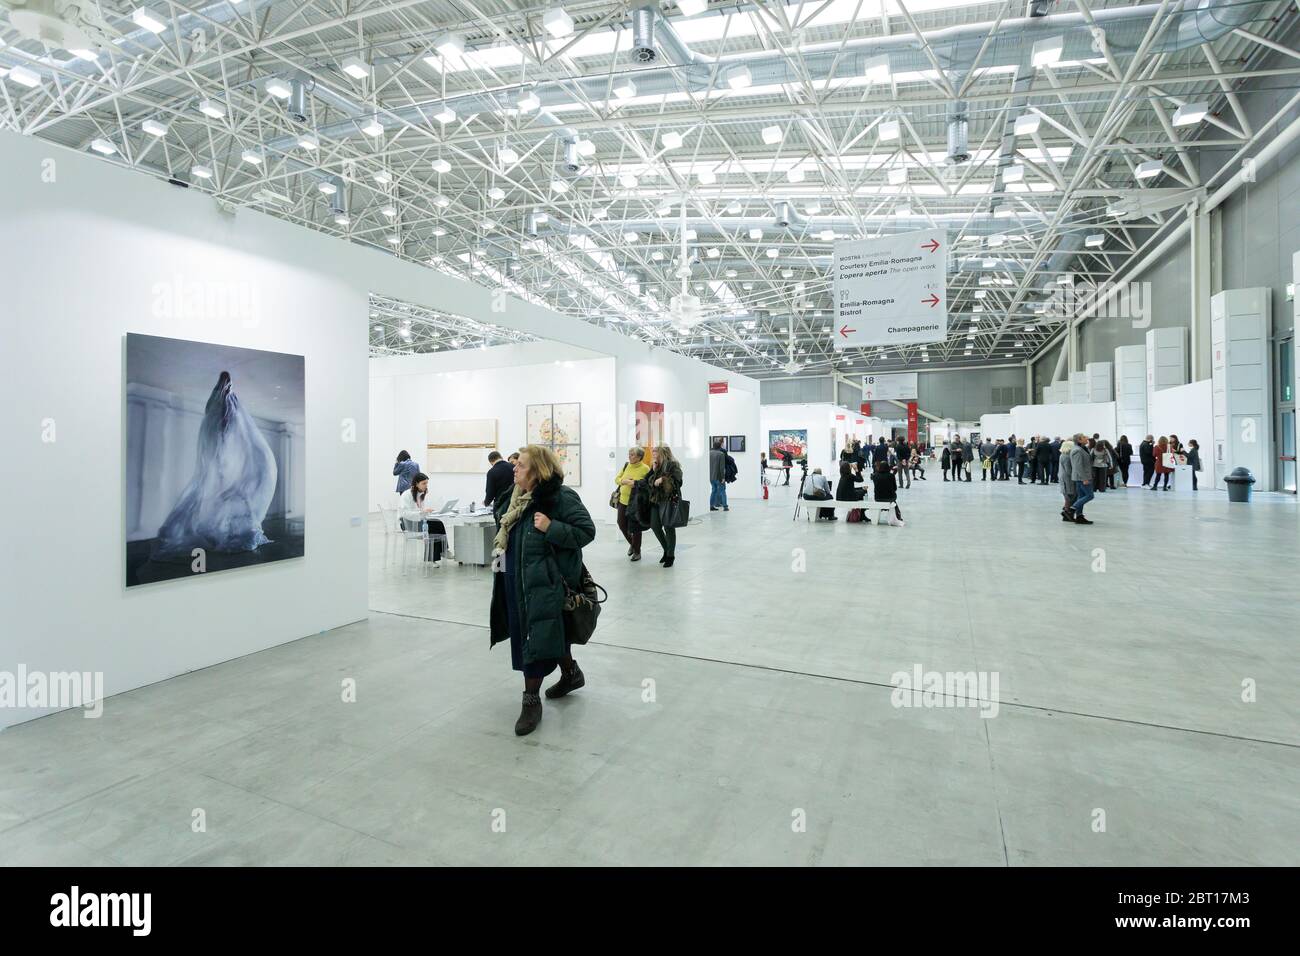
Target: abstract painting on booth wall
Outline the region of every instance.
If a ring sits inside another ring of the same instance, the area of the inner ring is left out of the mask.
[[[556,453],[565,474],[564,483],[572,487],[581,486],[581,422],[580,403],[547,403],[526,406],[526,443],[539,445],[550,448]]]
[[[302,356],[130,333],[126,337],[125,553],[127,587],[302,557],[305,552],[305,362]]]
[[[780,457],[779,452],[783,450],[788,452],[794,460],[804,459],[807,455],[807,429],[782,429],[769,431],[768,453],[769,459],[772,463],[779,463]]]

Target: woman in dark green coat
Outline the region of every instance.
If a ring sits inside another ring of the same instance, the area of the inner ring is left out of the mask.
[[[519,736],[533,732],[543,716],[539,692],[543,678],[559,666],[562,677],[545,692],[553,700],[585,685],[585,678],[572,656],[564,632],[563,613],[566,580],[572,589],[579,589],[583,562],[581,549],[595,538],[594,522],[576,492],[563,485],[563,471],[552,449],[532,445],[522,448],[514,469],[514,485],[495,500],[494,511],[498,529],[494,545],[494,577],[490,621],[490,646],[509,639],[513,669],[524,674],[523,708],[514,730]]]
[[[665,526],[663,519],[664,506],[680,496],[683,479],[681,466],[667,445],[660,445],[653,448],[653,467],[647,478],[651,506],[650,519],[651,529],[663,550],[660,563],[666,567],[672,567],[675,560],[676,528]]]

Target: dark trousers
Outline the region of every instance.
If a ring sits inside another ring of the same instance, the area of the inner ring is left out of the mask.
[[[651,529],[662,549],[665,557],[675,557],[676,528],[664,527],[661,515],[661,509],[659,504],[652,504],[651,509]]]
[[[1149,484],[1154,472],[1154,462],[1142,462],[1143,476],[1142,484],[1145,486]]]
[[[1107,469],[1098,467],[1093,467],[1093,488],[1095,493],[1103,493],[1106,489],[1106,475]]]
[[[1163,474],[1155,473],[1151,485],[1152,490],[1155,490],[1159,486],[1162,476],[1164,480],[1164,487],[1168,489],[1171,472],[1164,472]]]
[[[1194,468],[1191,473],[1192,477],[1192,487],[1194,491],[1198,490],[1197,472]]]
[[[1050,463],[1050,483],[1057,483],[1058,481],[1059,459]]]
[[[1131,465],[1131,461],[1122,461],[1120,465],[1120,471],[1122,475],[1124,485],[1128,485],[1129,473]]]
[[[971,468],[970,470],[971,462],[969,461],[963,460],[963,466],[965,474],[965,480],[969,483],[971,480]]]
[[[617,506],[617,522],[619,529],[633,550],[633,554],[639,554],[641,550],[642,538],[642,530],[630,531],[627,514],[627,506],[620,502]]]
[[[783,484],[788,486],[790,482],[790,475],[792,469],[789,467],[783,467],[785,479]]]

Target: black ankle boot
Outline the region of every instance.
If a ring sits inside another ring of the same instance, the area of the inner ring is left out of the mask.
[[[542,718],[542,706],[540,696],[535,693],[523,692],[521,713],[514,727],[516,735],[523,736],[531,733],[536,729]]]
[[[573,667],[566,672],[561,665],[561,679],[544,691],[547,699],[557,699],[564,696],[573,691],[585,686],[585,676],[575,661]]]

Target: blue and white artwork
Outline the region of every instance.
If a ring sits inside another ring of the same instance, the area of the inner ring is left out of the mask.
[[[301,557],[305,553],[304,476],[305,375],[302,356],[130,333],[126,338],[126,585],[130,586]]]

